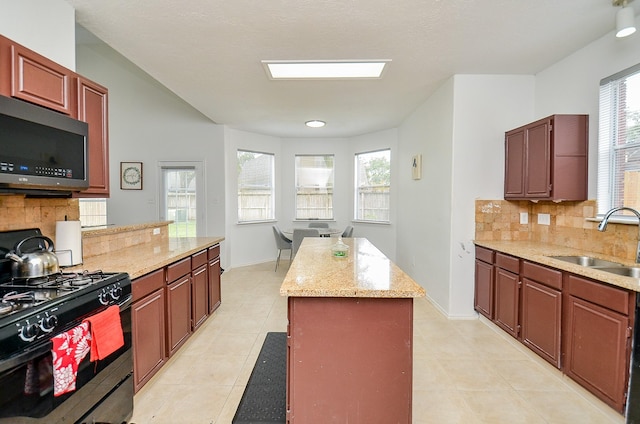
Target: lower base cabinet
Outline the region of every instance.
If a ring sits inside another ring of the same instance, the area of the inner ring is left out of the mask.
[[[192,330],[191,323],[191,292],[190,275],[187,275],[182,278],[172,283],[167,286],[167,311],[168,357],[172,356],[190,336]]]
[[[134,361],[134,389],[136,393],[165,363],[165,297],[164,289],[160,288],[132,305],[133,344],[135,348]]]

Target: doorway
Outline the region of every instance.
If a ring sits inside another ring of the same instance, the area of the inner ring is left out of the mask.
[[[204,189],[203,162],[174,162],[160,161],[159,165],[161,178],[159,201],[159,219],[165,221],[174,221],[168,226],[169,232],[169,237],[197,237],[206,235],[206,217]]]

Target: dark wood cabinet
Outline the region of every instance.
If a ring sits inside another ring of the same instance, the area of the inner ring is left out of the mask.
[[[522,265],[522,305],[521,336],[522,342],[539,355],[557,368],[561,368],[561,333],[562,311],[562,272],[533,263],[524,261]]]
[[[208,316],[208,265],[207,250],[203,250],[202,252],[197,253],[192,256],[192,286],[191,290],[192,296],[192,312],[193,330],[197,329],[205,321]]]
[[[564,372],[606,403],[621,413],[624,411],[626,400],[634,305],[635,298],[630,292],[573,275],[567,275],[568,296],[566,304],[565,357]]]
[[[73,115],[71,97],[74,72],[29,49],[4,37],[0,36],[0,94],[16,98],[69,115]]]
[[[496,253],[495,260],[495,299],[494,322],[508,333],[517,338],[519,333],[519,297],[520,291],[519,268],[519,259],[511,256],[500,253]]]
[[[475,310],[490,319],[493,319],[494,285],[494,251],[478,246],[476,246],[475,275],[475,281],[474,302]]]
[[[588,164],[588,115],[553,115],[505,133],[505,170],[504,199],[509,200],[528,200],[579,201],[587,199]]]
[[[89,189],[77,193],[77,197],[109,197],[110,192],[109,181],[109,157],[108,104],[108,91],[105,87],[81,77],[78,77],[76,86],[77,94],[77,119],[88,123],[89,134],[88,139]]]
[[[192,332],[192,308],[191,285],[191,259],[190,257],[167,266],[167,356],[170,357],[184,344]]]
[[[209,269],[208,276],[208,286],[209,300],[208,304],[209,310],[209,314],[211,314],[221,305],[221,281],[220,250],[219,244],[211,247],[208,250]]]
[[[165,291],[164,268],[133,280],[132,287],[133,302],[132,307],[132,329],[134,376],[134,388],[136,392],[153,377],[164,364],[166,360],[165,335]]]

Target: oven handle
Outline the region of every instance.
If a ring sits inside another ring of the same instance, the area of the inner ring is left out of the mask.
[[[47,353],[51,351],[53,346],[53,342],[49,340],[30,349],[28,347],[26,350],[15,356],[7,359],[0,362],[0,374],[15,367],[21,366],[27,362]],[[132,295],[128,294],[118,305],[121,311],[125,310],[131,306],[132,302]]]

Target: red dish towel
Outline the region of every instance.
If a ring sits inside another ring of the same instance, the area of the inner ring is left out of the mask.
[[[84,322],[78,326],[52,338],[53,345],[52,354],[53,368],[54,396],[59,396],[65,393],[76,390],[76,378],[79,364],[90,350],[89,343],[90,337],[88,324]]]
[[[114,305],[109,307],[104,311],[85,319],[82,323],[89,323],[91,336],[91,350],[90,361],[102,360],[124,345],[124,339],[120,316],[120,311],[118,305]]]

